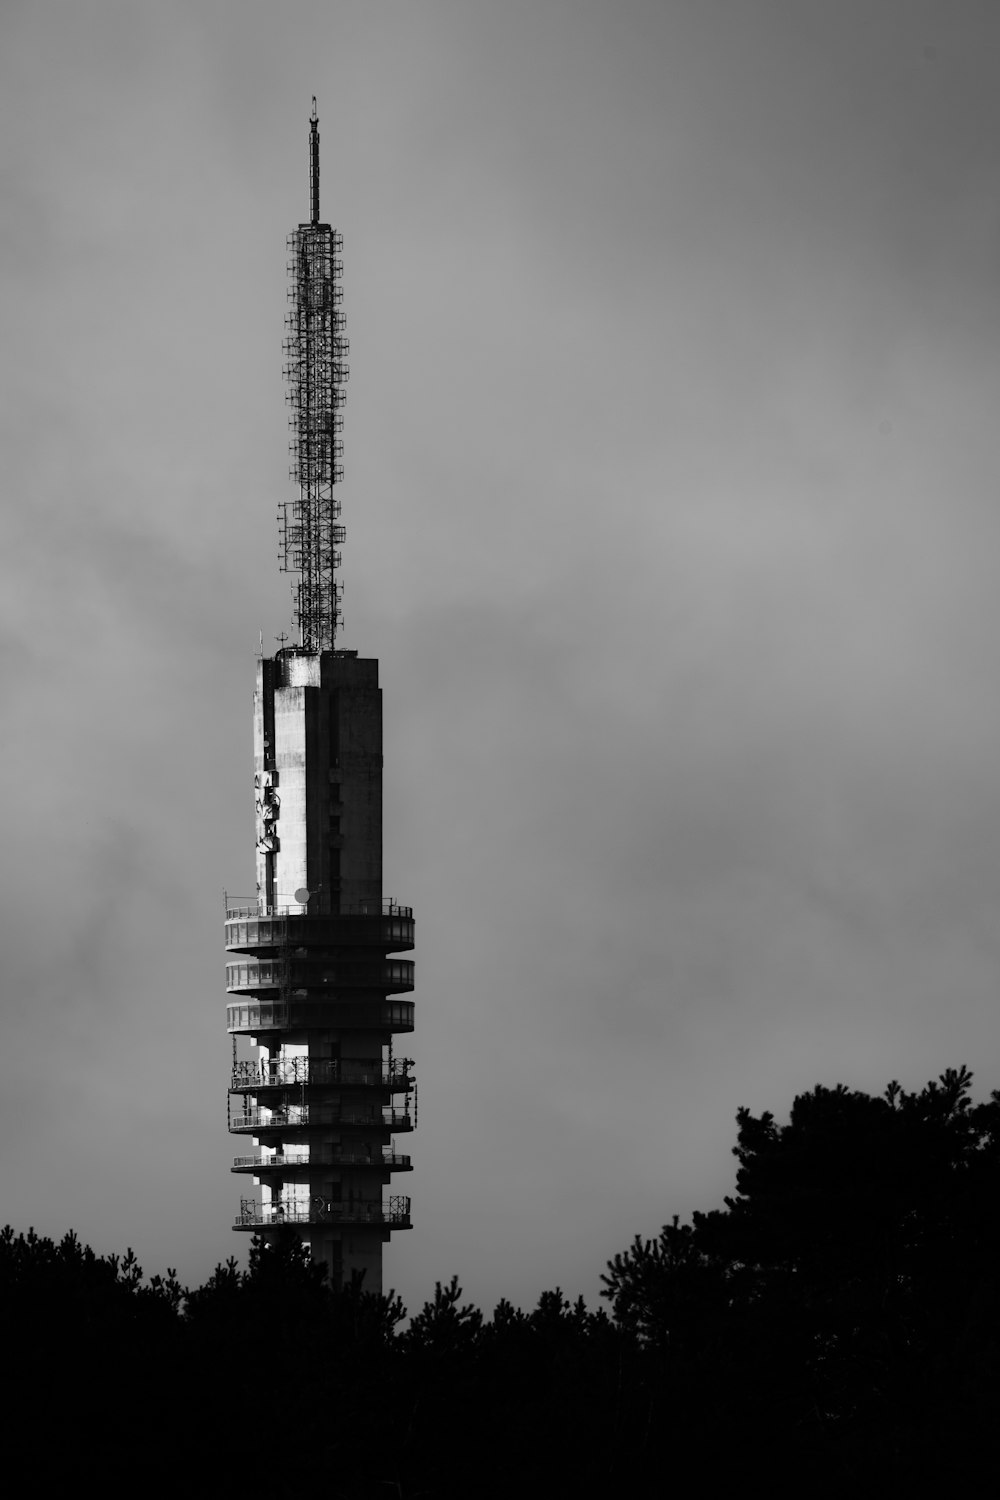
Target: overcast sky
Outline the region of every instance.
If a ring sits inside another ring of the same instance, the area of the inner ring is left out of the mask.
[[[277,568],[276,505],[290,494],[281,363],[286,233],[308,214],[308,113],[319,96],[324,216],[342,230],[352,371],[345,425],[345,644],[381,660],[386,732],[386,894],[416,907],[419,1110],[411,1233],[393,1238],[385,1273],[412,1307],[455,1271],[476,1301],[530,1303],[556,1283],[593,1301],[610,1255],[732,1189],[735,1110],[787,1107],[814,1083],[916,1087],[949,1065],[971,1064],[980,1094],[1000,1085],[1000,195],[1000,9],[993,0],[400,0],[300,3],[4,0],[0,12],[0,620],[6,857],[1,864],[0,1222],[81,1237],[197,1284],[247,1241],[229,1230],[246,1184],[227,1170],[241,1143],[228,1135],[222,892],[253,889],[251,701],[256,645],[290,627],[290,587]]]

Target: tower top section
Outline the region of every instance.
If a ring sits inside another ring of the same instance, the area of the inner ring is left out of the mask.
[[[279,517],[282,570],[296,575],[294,620],[301,650],[315,653],[334,649],[341,622],[342,586],[336,578],[346,531],[340,523],[341,505],[337,488],[343,479],[343,413],[349,369],[342,281],[342,235],[320,220],[318,111],[313,97],[310,121],[310,218],[288,236],[289,310],[285,318],[284,374],[288,384],[290,477],[298,486],[298,497],[281,503]]]

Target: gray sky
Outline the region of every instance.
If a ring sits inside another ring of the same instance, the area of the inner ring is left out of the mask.
[[[320,98],[324,214],[343,231],[352,374],[346,417],[345,644],[380,658],[386,721],[386,893],[417,908],[419,1129],[413,1140],[414,1231],[393,1240],[386,1275],[412,1306],[455,1270],[475,1300],[529,1302],[554,1283],[592,1298],[613,1252],[730,1190],[736,1107],[779,1111],[815,1082],[915,1086],[952,1063],[973,1065],[980,1093],[1000,1084],[1000,433],[1000,211],[994,157],[1000,130],[1000,10],[972,0],[463,0],[362,3],[5,3],[0,11],[0,490],[4,511],[0,590],[7,859],[2,862],[1,1220],[122,1250],[196,1284],[246,1242],[228,1229],[241,1197],[227,1131],[221,891],[252,888],[251,696],[258,628],[270,646],[291,615],[273,516],[288,487],[281,349],[286,234],[306,213],[309,96]]]

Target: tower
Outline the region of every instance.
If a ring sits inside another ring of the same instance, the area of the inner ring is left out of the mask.
[[[269,1237],[288,1225],[329,1268],[331,1285],[364,1271],[364,1289],[380,1291],[382,1248],[393,1229],[410,1228],[410,1199],[389,1191],[393,1174],[410,1170],[410,1157],[396,1151],[395,1137],[414,1128],[416,1099],[412,1062],[394,1053],[394,1036],[413,1030],[413,973],[413,962],[396,956],[414,947],[413,910],[382,899],[382,729],[378,663],[337,646],[340,609],[342,433],[347,376],[340,234],[319,219],[319,125],[314,98],[310,127],[310,219],[289,235],[289,301],[285,345],[292,468],[298,494],[279,513],[283,570],[294,574],[296,642],[258,661],[254,705],[254,775],[257,893],[251,900],[226,900],[227,1024],[234,1041],[228,1128],[252,1141],[253,1153],[236,1157],[232,1171],[252,1181],[260,1197],[243,1197],[234,1228]]]

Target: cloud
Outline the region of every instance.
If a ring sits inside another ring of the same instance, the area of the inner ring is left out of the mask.
[[[70,16],[8,6],[0,62],[2,414],[0,666],[7,734],[3,1086],[8,1217],[58,1233],[67,1227],[198,1281],[229,1251],[220,889],[250,880],[249,702],[255,645],[288,626],[288,584],[275,570],[274,508],[288,492],[280,361],[285,235],[305,209],[305,115],[320,95],[324,204],[344,232],[351,361],[345,490],[347,644],[379,657],[386,700],[386,889],[417,907],[421,1110],[413,1187],[417,1229],[390,1250],[390,1272],[412,1303],[454,1267],[476,1297],[530,1300],[554,1281],[593,1293],[606,1255],[730,1187],[732,1116],[739,1103],[779,1110],[812,1082],[911,1083],[970,1057],[991,1086],[996,982],[998,675],[996,402],[995,18],[976,4],[563,5],[478,8],[441,2],[419,6],[92,7]]]

